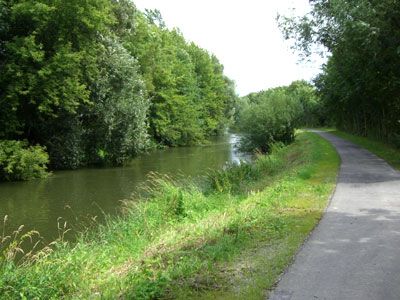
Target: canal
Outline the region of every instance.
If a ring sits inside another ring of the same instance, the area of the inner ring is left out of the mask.
[[[173,148],[158,150],[138,156],[127,166],[116,168],[91,168],[69,171],[57,171],[50,178],[23,182],[0,183],[0,218],[9,215],[4,231],[9,234],[23,224],[25,231],[32,230],[38,230],[47,243],[59,237],[57,222],[63,225],[66,220],[68,228],[73,229],[69,236],[73,239],[73,230],[79,230],[91,219],[97,215],[101,223],[104,215],[115,215],[119,210],[121,200],[130,198],[140,184],[145,181],[149,172],[157,172],[174,176],[195,177],[205,175],[209,169],[221,168],[227,163],[248,159],[249,157],[237,151],[235,146],[240,138],[235,133],[213,138],[209,144],[200,146]],[[4,227],[1,221],[0,228],[2,233]]]

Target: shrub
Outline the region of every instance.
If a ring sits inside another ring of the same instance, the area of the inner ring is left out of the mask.
[[[275,143],[280,142],[286,145],[294,141],[294,132],[300,116],[302,112],[302,106],[298,100],[278,90],[270,94],[268,98],[261,102],[253,104],[244,109],[240,115],[238,122],[238,127],[244,136],[241,142],[241,149],[245,151],[253,151],[257,149],[262,152],[269,153],[271,150],[271,146]]]
[[[6,181],[29,180],[35,178],[45,178],[50,174],[46,171],[49,158],[45,147],[38,146],[28,146],[27,141],[4,140],[0,140],[0,181]]]

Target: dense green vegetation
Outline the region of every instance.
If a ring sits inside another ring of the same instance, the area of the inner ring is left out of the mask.
[[[237,113],[235,114],[236,128],[243,134],[243,138],[241,142],[241,149],[248,151],[252,151],[256,150],[268,153],[274,143],[281,143],[288,145],[294,141],[295,129],[301,126],[312,127],[325,125],[328,121],[323,105],[319,100],[315,90],[310,84],[304,81],[295,81],[291,85],[282,87],[274,88],[256,93],[252,93],[244,97],[237,101],[236,108]]]
[[[400,129],[400,29],[400,2],[391,0],[334,0],[317,0],[309,2],[312,7],[311,12],[302,17],[279,17],[281,27],[286,39],[294,39],[294,48],[300,50],[305,57],[311,54],[314,50],[318,51],[325,50],[329,53],[328,62],[323,68],[323,72],[315,80],[315,84],[328,112],[334,119],[338,128],[363,136],[373,136],[399,145]]]
[[[230,118],[236,97],[233,82],[223,74],[223,67],[216,57],[192,43],[187,42],[178,29],[171,30],[167,29],[158,11],[139,12],[130,0],[49,1],[45,0],[0,1],[0,140],[27,141],[29,145],[39,144],[47,148],[51,169],[72,169],[91,164],[104,164],[121,165],[140,152],[157,145],[187,145],[201,142],[208,136],[215,135],[222,131]]]
[[[310,0],[313,9],[307,16],[296,18],[281,17],[280,24],[286,38],[295,38],[295,48],[302,50],[305,57],[311,54],[313,45],[325,47],[329,54],[328,62],[314,82],[316,88],[304,81],[297,81],[288,86],[250,94],[240,99],[236,96],[233,82],[223,74],[223,67],[216,57],[193,43],[187,42],[179,29],[168,30],[158,10],[139,12],[130,0],[9,0],[0,3],[0,181],[25,180],[49,176],[46,169],[73,169],[89,165],[122,165],[136,155],[153,147],[180,146],[200,143],[210,136],[220,134],[233,119],[243,136],[241,147],[247,151],[259,151],[254,162],[228,166],[224,169],[211,171],[202,182],[177,180],[153,173],[147,187],[133,199],[125,201],[118,217],[108,217],[105,225],[96,223],[79,233],[75,244],[65,242],[66,226],[60,226],[60,238],[40,251],[27,253],[17,265],[16,258],[22,251],[21,245],[40,235],[34,231],[23,234],[22,226],[9,237],[3,231],[0,241],[0,299],[171,299],[263,299],[277,276],[290,261],[298,247],[319,220],[334,187],[339,160],[331,145],[313,133],[295,133],[296,128],[326,125],[333,121],[342,129],[366,136],[374,136],[400,145],[400,22],[400,4],[392,0],[332,0]],[[398,167],[398,150],[339,132],[333,132],[369,148]]]
[[[48,155],[43,147],[39,146],[28,146],[27,141],[10,141],[6,140],[4,141],[0,141],[0,181],[4,181],[27,180],[35,178],[45,178],[48,174],[46,171],[49,160]]]
[[[154,174],[146,188],[131,200],[125,202],[120,217],[110,217],[104,226],[96,224],[79,235],[77,243],[72,245],[63,240],[65,228],[60,224],[60,239],[36,254],[27,254],[19,265],[15,265],[14,258],[20,247],[20,243],[37,234],[33,232],[22,235],[21,228],[8,238],[4,233],[1,239],[0,276],[0,299],[194,299],[198,296],[202,299],[265,299],[265,291],[275,283],[275,278],[291,260],[296,250],[321,217],[329,196],[334,188],[339,160],[334,148],[325,140],[313,133],[300,133],[293,144],[287,147],[275,147],[275,152],[268,156],[260,155],[253,164],[243,164],[229,167],[225,170],[212,172],[200,186],[191,181],[179,182],[165,176]]]

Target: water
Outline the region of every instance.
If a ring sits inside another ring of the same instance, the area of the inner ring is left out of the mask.
[[[76,228],[90,218],[96,216],[101,220],[103,214],[116,214],[120,206],[120,200],[129,199],[139,184],[145,181],[150,171],[173,175],[182,175],[186,177],[194,177],[203,175],[211,168],[221,168],[226,162],[237,162],[248,157],[236,151],[234,145],[238,142],[239,136],[232,134],[216,138],[209,144],[202,146],[175,148],[160,150],[138,156],[128,166],[117,168],[97,168],[55,172],[50,178],[25,182],[0,183],[0,219],[8,214],[8,221],[5,229],[8,234],[23,224],[26,230],[36,229],[48,243],[58,237],[57,222],[67,221],[70,227]],[[0,224],[0,235],[4,225]]]

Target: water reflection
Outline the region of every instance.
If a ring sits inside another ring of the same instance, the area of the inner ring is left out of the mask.
[[[213,139],[210,144],[193,147],[174,148],[154,151],[150,153],[141,155],[133,160],[128,166],[120,168],[86,169],[71,171],[64,171],[56,172],[51,178],[26,182],[0,183],[0,219],[5,215],[9,216],[6,231],[10,232],[23,223],[27,229],[36,229],[49,241],[58,237],[57,221],[60,216],[71,225],[84,221],[85,216],[91,216],[107,214],[114,214],[118,209],[121,199],[127,199],[139,184],[145,181],[147,175],[150,171],[175,175],[182,175],[186,177],[194,177],[205,174],[209,168],[220,168],[228,162],[240,163],[241,160],[247,160],[250,156],[243,155],[233,146],[238,143],[239,136],[231,134]]]

